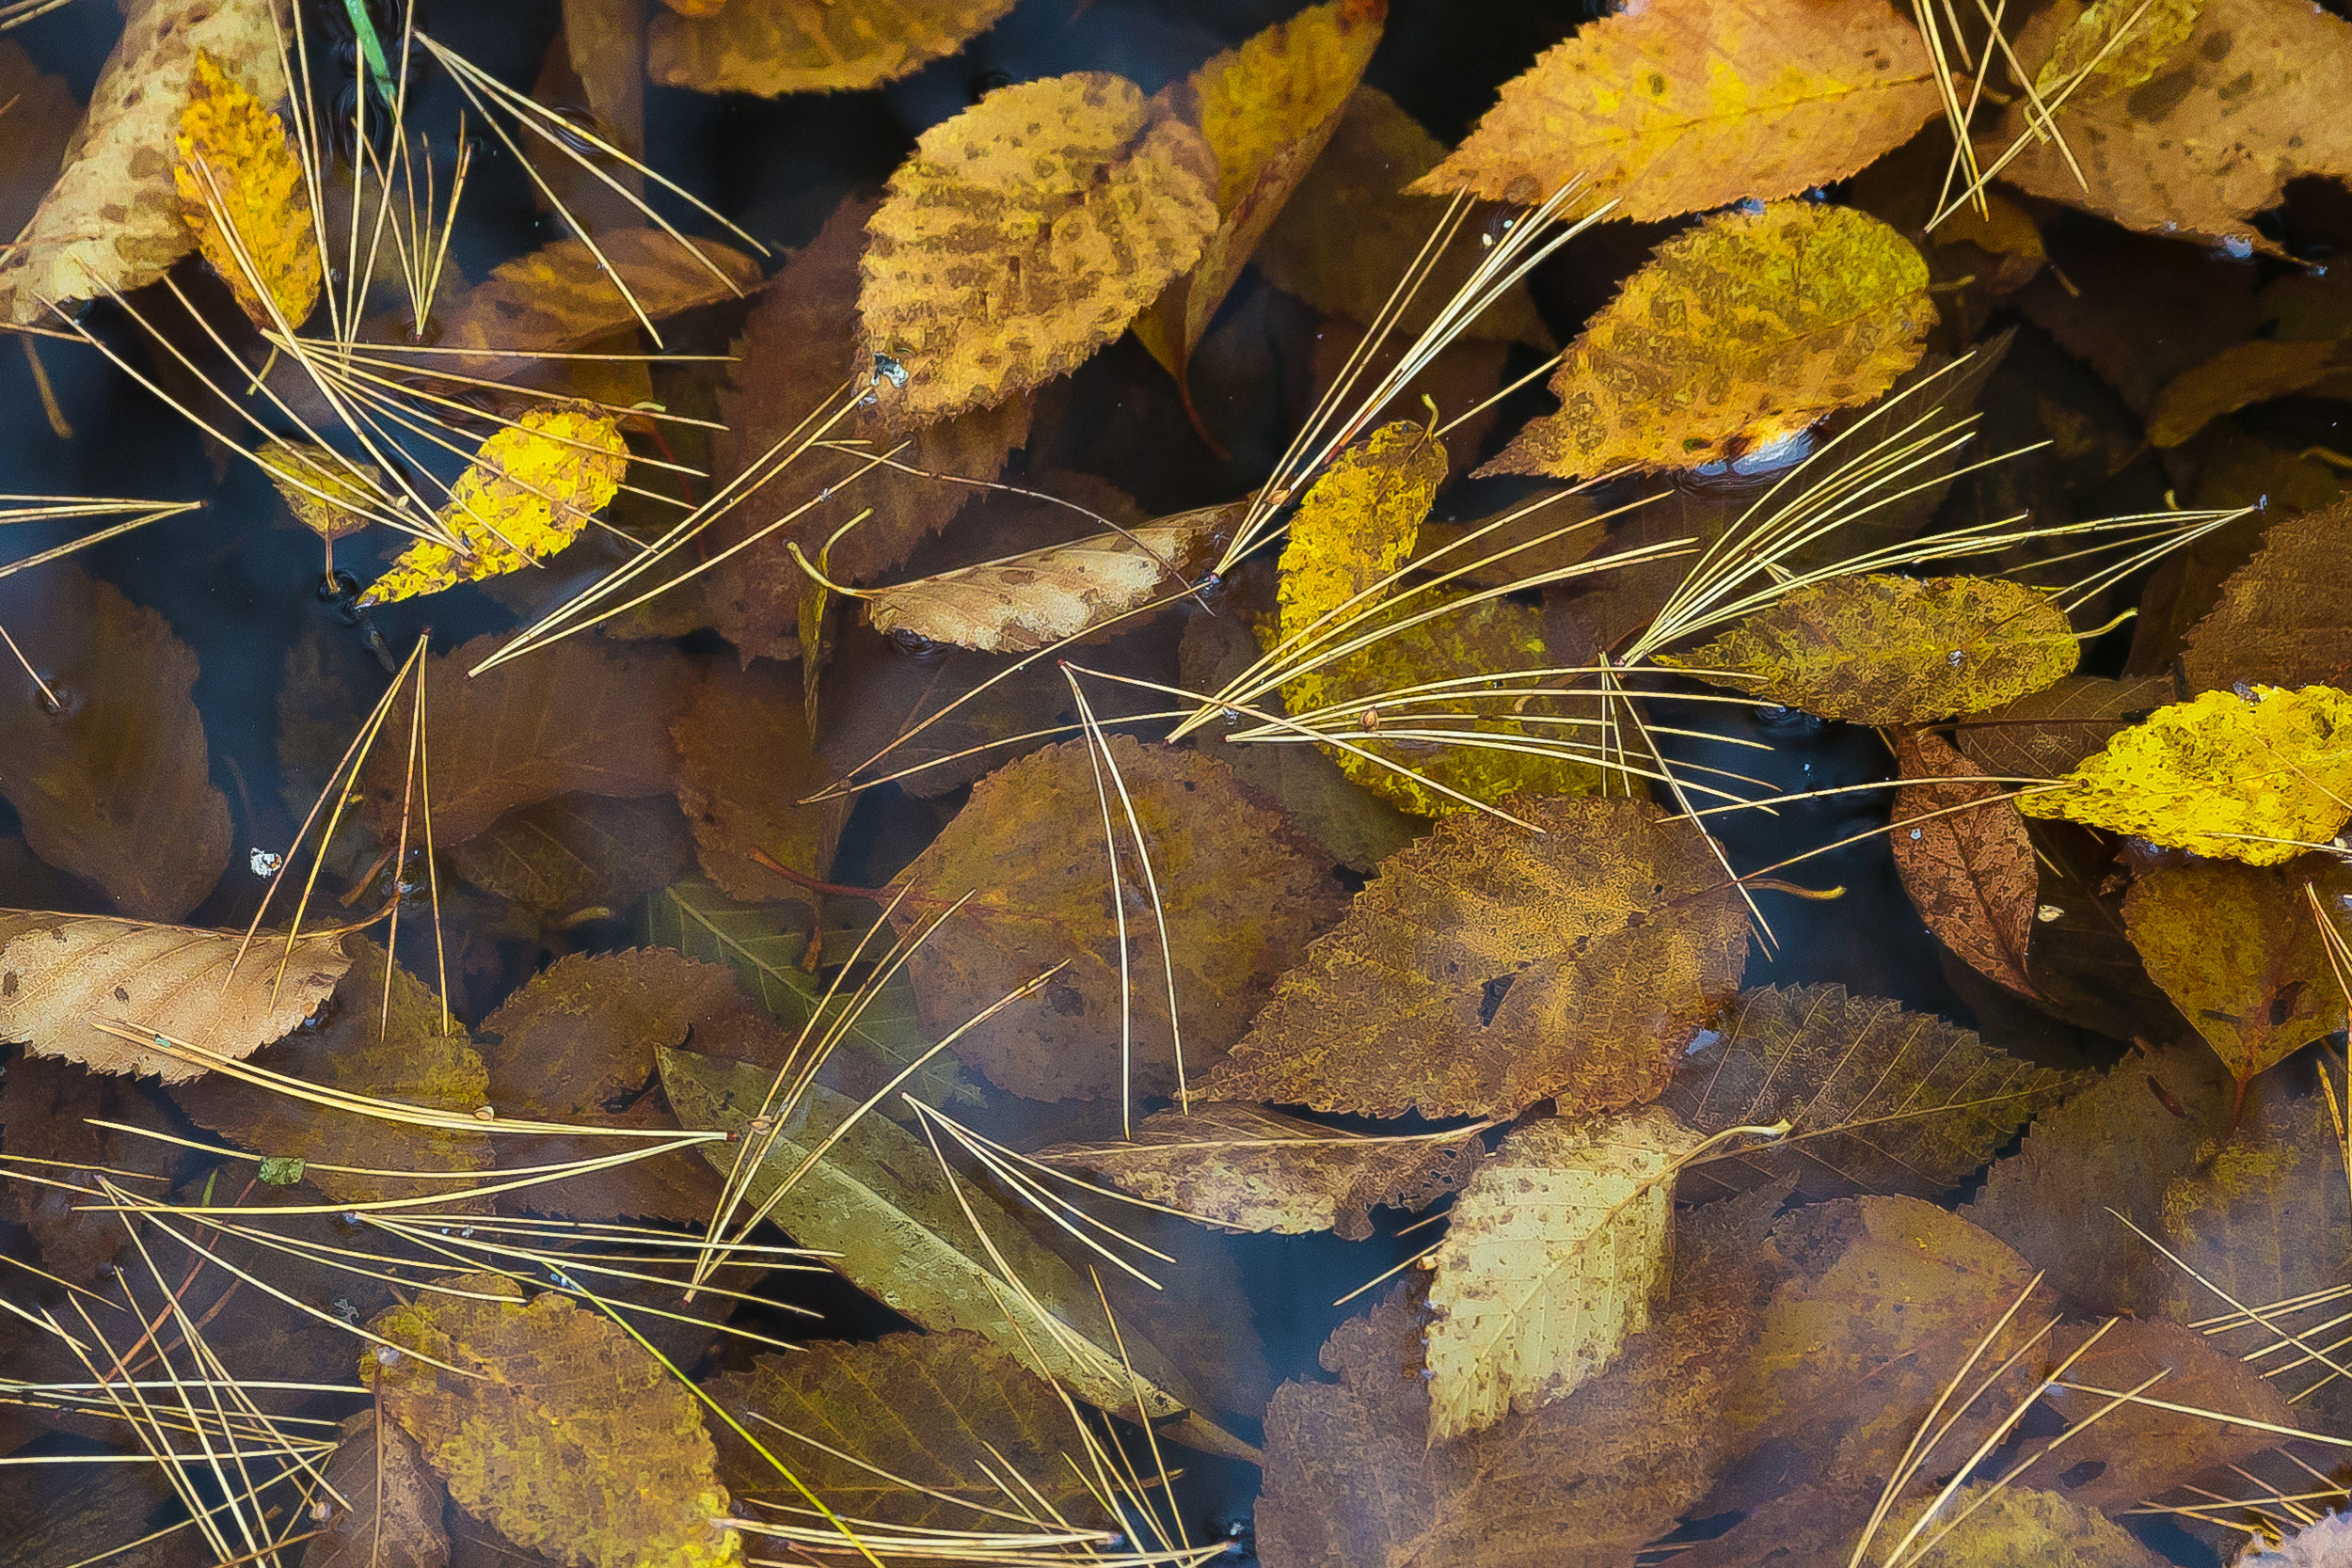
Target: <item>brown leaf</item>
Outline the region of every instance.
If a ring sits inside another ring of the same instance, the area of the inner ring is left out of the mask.
[[[1785,198],[1853,172],[1906,140],[1938,106],[1934,70],[1915,30],[1882,0],[1840,0],[1794,8],[1745,0],[1668,0],[1589,24],[1502,88],[1502,99],[1445,164],[1412,188],[1435,195],[1461,191],[1522,205],[1535,204],[1576,176],[1587,181],[1579,201],[1618,201],[1614,215],[1645,221],[1724,205],[1743,198]]]
[[[0,117],[0,230],[13,237],[23,230],[56,176],[81,111],[64,77],[43,74],[26,51],[12,40],[0,40],[0,103],[10,105]]]
[[[441,347],[565,353],[587,349],[618,333],[634,333],[640,320],[613,281],[625,283],[647,317],[657,322],[693,308],[740,296],[760,285],[760,267],[754,259],[721,243],[697,238],[692,248],[660,230],[643,228],[597,233],[595,252],[584,240],[569,236],[501,264],[441,310]],[[535,362],[526,357],[507,358],[485,354],[455,362],[467,375],[504,380],[533,371]]]
[[[654,20],[647,70],[652,81],[708,92],[747,92],[768,96],[808,91],[848,91],[873,87],[907,75],[931,60],[952,55],[1012,7],[1013,0],[669,0],[671,12]]]
[[[1907,893],[1931,933],[1979,972],[2026,997],[2036,994],[2026,971],[2026,957],[2037,902],[2038,870],[2024,819],[2001,784],[1981,782],[1979,769],[1943,738],[1926,731],[1899,735],[1894,744],[1905,784],[1894,797],[1891,842],[1894,861]]]
[[[2039,691],[2025,693],[2000,705],[1964,719],[1955,726],[1960,748],[1984,773],[2015,779],[2056,778],[2070,771],[2089,756],[2103,750],[2108,738],[2177,698],[2173,682],[2168,677],[2112,680],[2095,676],[2067,675]]]
[[[43,859],[100,885],[126,914],[168,921],[186,915],[211,891],[230,859],[231,823],[225,798],[211,784],[205,731],[190,693],[199,673],[196,657],[160,615],[71,566],[54,566],[0,584],[0,619],[36,660],[65,710],[53,716],[13,659],[0,710],[0,792],[16,807],[27,844]]]
[[[2148,436],[2153,445],[2166,449],[2185,444],[2214,420],[2249,405],[2307,391],[2320,397],[2352,385],[2343,378],[2352,371],[2352,354],[2343,341],[2264,339],[2232,345],[2171,379],[2159,393],[2149,415]]]
[[[884,202],[868,222],[859,302],[866,350],[895,361],[907,379],[876,388],[892,417],[906,425],[992,404],[1065,373],[1115,337],[1175,277],[1192,266],[1217,224],[1216,159],[1200,135],[1120,76],[1077,72],[1000,88],[918,137],[914,153],[892,176]]]
[[[2175,375],[2249,336],[2259,322],[2252,265],[2213,250],[2165,238],[2102,232],[2076,236],[2060,224],[2049,235],[2053,268],[2014,296],[2021,310],[2072,353],[2090,363],[2134,411],[2146,416],[2162,388]],[[2144,330],[2147,321],[2164,320],[2172,329],[2157,334]]]
[[[2170,1560],[2153,1550],[2137,1536],[2073,1498],[2049,1491],[1984,1481],[1956,1490],[1919,1537],[1938,1543],[1912,1560],[1945,1568],[2003,1568],[2025,1563],[2096,1564],[2100,1568],[2164,1568]],[[1901,1540],[1928,1504],[1923,1500],[1890,1513],[1883,1528],[1886,1539]]]
[[[977,785],[967,805],[904,874],[912,893],[894,920],[903,937],[917,920],[976,889],[979,895],[914,953],[909,962],[927,1030],[941,1037],[1058,962],[1070,964],[1038,996],[962,1035],[952,1049],[1001,1086],[1038,1101],[1173,1092],[1179,1078],[1168,1024],[1167,961],[1173,961],[1184,1076],[1195,1085],[1240,1033],[1284,961],[1339,913],[1340,893],[1324,862],[1278,811],[1245,795],[1223,764],[1193,753],[1117,736],[1108,749],[1144,836],[1162,912],[1155,916],[1118,788],[1103,776],[1117,838],[1135,1045],[1132,1061],[1121,1063],[1120,938],[1095,769],[1099,755],[1085,739],[1052,746],[1009,765]]]
[[[2246,682],[2294,688],[2315,684],[2352,688],[2352,500],[2278,522],[2265,534],[2262,552],[2226,579],[2218,605],[2189,633],[2182,662],[2191,694]]]
[[[853,801],[849,796],[807,806],[799,803],[833,782],[808,734],[799,676],[767,662],[744,669],[719,662],[704,666],[685,710],[671,727],[678,754],[677,800],[691,826],[699,863],[707,876],[731,897],[753,901],[804,896],[801,890],[753,858],[755,849],[792,869],[820,879],[826,876]]]
[[[1485,1153],[1475,1131],[1385,1137],[1323,1126],[1247,1102],[1211,1102],[1156,1113],[1136,1125],[1132,1140],[1052,1146],[1032,1156],[1044,1164],[1090,1173],[1135,1196],[1240,1231],[1298,1234],[1328,1229],[1350,1241],[1372,1236],[1371,1208],[1385,1206],[1415,1212],[1467,1183]]]
[[[660,797],[623,800],[592,795],[564,795],[505,812],[485,831],[444,851],[445,862],[467,882],[548,918],[564,917],[589,909],[625,910],[647,893],[675,879],[692,861],[692,842],[675,803]]]
[[[1748,944],[1743,909],[1696,828],[1630,800],[1514,799],[1504,805],[1542,830],[1540,836],[1484,814],[1458,814],[1387,862],[1338,927],[1313,944],[1207,1086],[1213,1094],[1374,1115],[1509,1115],[1550,1096],[1565,1116],[1637,1105],[1658,1095],[1705,1017],[1736,987]]]
[[[568,64],[584,90],[588,107],[606,137],[625,152],[642,158],[645,152],[644,133],[647,10],[646,0],[563,0],[563,36]],[[613,176],[634,193],[643,196],[644,174],[623,166]]]
[[[199,1568],[215,1556],[193,1530],[175,1530],[156,1536],[150,1521],[161,1511],[180,1506],[169,1482],[151,1465],[106,1463],[81,1471],[67,1487],[58,1487],[52,1465],[0,1466],[0,1514],[18,1522],[9,1544],[11,1568],[73,1568],[99,1548],[107,1548],[108,1568]]]
[[[170,1121],[142,1085],[86,1070],[71,1062],[29,1054],[9,1063],[0,1080],[0,1130],[17,1179],[0,1185],[0,1214],[30,1228],[43,1268],[78,1285],[91,1284],[113,1260],[130,1235],[116,1214],[83,1208],[100,1202],[94,1170],[115,1171],[120,1185],[143,1196],[159,1196],[168,1183],[120,1179],[125,1170],[167,1175],[179,1163],[180,1150],[165,1141],[93,1125],[104,1120],[171,1133]],[[46,1179],[40,1183],[20,1179],[29,1173]]]
[[[472,838],[515,807],[574,792],[630,799],[668,792],[676,765],[669,728],[685,705],[691,674],[687,660],[670,650],[615,646],[598,638],[569,638],[469,678],[465,672],[502,642],[499,634],[488,634],[426,661],[424,678],[435,838],[448,845]],[[408,768],[405,746],[380,741],[362,774],[370,821],[388,842],[399,829]],[[418,843],[422,825],[421,801],[409,803],[411,843]]]
[[[450,1541],[442,1522],[448,1496],[413,1439],[398,1426],[372,1409],[344,1421],[342,1441],[327,1463],[323,1498],[325,1532],[305,1547],[301,1568],[444,1568],[450,1557]]]
[[[103,1031],[98,1024],[120,1024],[140,1035],[162,1035],[222,1056],[241,1058],[289,1033],[326,999],[351,964],[333,938],[309,936],[291,945],[277,932],[260,932],[247,946],[244,934],[94,917],[0,912],[0,1038],[24,1041],[35,1053],[64,1057],[100,1072],[157,1075],[165,1083],[183,1083],[205,1072],[204,1067]]]

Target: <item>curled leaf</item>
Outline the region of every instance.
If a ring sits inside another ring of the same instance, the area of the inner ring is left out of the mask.
[[[177,133],[174,179],[183,215],[203,257],[226,281],[242,310],[262,331],[298,329],[315,307],[324,272],[304,174],[279,117],[223,70],[212,55],[199,48]]]

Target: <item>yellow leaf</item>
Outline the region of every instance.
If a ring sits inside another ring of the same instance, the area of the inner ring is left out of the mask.
[[[2300,853],[2305,843],[2326,843],[2352,815],[2352,696],[2323,685],[2293,689],[2255,685],[2246,696],[2221,689],[2160,709],[2141,723],[2112,737],[2102,752],[2083,761],[2062,782],[2064,789],[2023,795],[2019,809],[2033,816],[2067,818],[2204,855],[2263,865],[2280,863]]]
[[[1776,0],[1655,0],[1587,25],[1503,87],[1501,99],[1452,157],[1412,188],[1432,195],[1460,191],[1524,205],[1537,203],[1573,177],[1585,176],[1593,200],[1619,200],[1613,215],[1648,221],[1751,198],[1784,198],[1852,173],[1907,139],[1939,106],[1932,65],[1915,27],[1883,0],[1788,4]]]
[[[1482,473],[1522,473],[1574,477],[1629,465],[1650,468],[1695,467],[1797,435],[1826,412],[1871,401],[1918,360],[1936,315],[1924,260],[1899,232],[1863,213],[1804,201],[1718,215],[1664,244],[1572,344],[1550,383],[1561,412],[1531,422]]]
[[[1880,724],[1924,722],[1991,708],[2051,685],[2074,670],[2080,647],[2065,616],[2045,594],[2007,579],[1961,578],[1917,579],[1885,575],[1838,577],[1791,592],[1699,649],[1658,660],[1711,683],[1827,718]]]
[[[931,60],[953,54],[1012,8],[1011,0],[668,0],[673,15],[657,15],[651,25],[646,71],[655,83],[709,92],[746,92],[768,96],[811,91],[849,91],[876,87],[906,75]]]
[[[1907,1560],[1923,1568],[2010,1568],[2029,1562],[2042,1568],[2163,1568],[2168,1561],[2118,1524],[2062,1493],[1979,1481],[1956,1492],[1925,1522],[1918,1540],[1936,1544]],[[1890,1544],[1903,1539],[1927,1506],[1925,1498],[1898,1509],[1881,1527],[1878,1541]]]
[[[311,442],[294,442],[273,437],[254,452],[295,518],[330,543],[365,528],[370,520],[357,509],[375,506],[374,489],[362,486],[352,475],[354,466],[373,488],[382,485],[382,470],[369,464],[347,465],[344,459]]]
[[[240,307],[259,329],[299,328],[314,309],[322,282],[322,263],[303,170],[278,117],[199,49],[196,55],[188,102],[179,119],[174,179],[183,218],[204,258],[228,283]]]
[[[1116,336],[1175,277],[1192,265],[1216,224],[1215,157],[1198,134],[1121,77],[1079,72],[1001,88],[924,135],[889,182],[886,198],[869,222],[859,304],[867,348],[899,366],[878,389],[886,413],[911,424],[993,402],[1066,372]]]
[[[2094,97],[2133,88],[2151,79],[2193,30],[2205,6],[2205,0],[2090,0],[2058,34],[2057,45],[2036,75],[2036,91],[2046,99],[2064,91],[2074,77],[2088,70],[2089,76],[2076,90]]]
[[[563,549],[616,493],[629,455],[612,417],[586,404],[558,404],[532,410],[487,439],[452,489],[439,518],[472,552],[463,557],[444,545],[422,540],[411,545],[358,601],[362,606],[390,602],[521,569]]]

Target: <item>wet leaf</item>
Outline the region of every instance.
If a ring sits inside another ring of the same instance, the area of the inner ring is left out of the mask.
[[[15,237],[31,218],[61,166],[81,108],[63,76],[43,74],[27,52],[12,40],[0,40],[0,102],[11,105],[0,118],[0,230]]]
[[[1482,472],[1585,476],[1629,465],[1652,469],[1695,467],[1795,436],[1830,410],[1871,402],[1918,361],[1935,317],[1925,262],[1905,238],[1876,219],[1851,209],[1785,202],[1714,217],[1665,243],[1570,346],[1549,385],[1563,405],[1559,413],[1529,423]]]
[[[2014,1564],[2047,1564],[2051,1568],[2162,1568],[2167,1561],[2127,1530],[2082,1504],[2053,1491],[1979,1481],[1958,1489],[1929,1522],[1919,1539],[1937,1543],[1909,1559],[1927,1568],[2009,1568]],[[1904,1540],[1925,1504],[1896,1510],[1881,1528],[1883,1540]]]
[[[342,1439],[326,1466],[325,1533],[309,1544],[302,1557],[302,1568],[445,1568],[451,1545],[442,1521],[448,1496],[414,1441],[397,1425],[368,1410],[343,1422]]]
[[[98,1024],[120,1024],[140,1035],[161,1034],[223,1056],[241,1058],[293,1030],[330,995],[351,963],[331,937],[306,937],[290,946],[281,934],[262,931],[247,947],[243,932],[207,930],[105,918],[8,911],[0,916],[0,1038],[23,1041],[35,1053],[64,1057],[100,1072],[155,1075],[166,1083],[186,1082],[206,1069],[104,1031]]]
[[[992,404],[1065,373],[1117,335],[1174,278],[1193,265],[1216,224],[1215,155],[1198,134],[1121,77],[1078,71],[997,89],[966,111],[927,131],[891,179],[884,202],[868,222],[859,302],[866,348],[904,368],[907,385],[885,387],[884,410],[907,424]]]
[[[1023,1362],[975,1332],[953,1331],[932,1334],[895,1333],[866,1344],[815,1343],[789,1356],[759,1355],[746,1371],[729,1371],[708,1381],[704,1387],[834,1510],[848,1517],[910,1528],[970,1529],[979,1523],[974,1510],[1006,1507],[1000,1483],[1009,1471],[1038,1486],[1045,1507],[1073,1519],[1096,1513],[1085,1483],[1061,1456],[1079,1448],[1067,1408],[1050,1386]],[[803,1508],[802,1498],[767,1462],[723,1432],[718,1434],[721,1475],[735,1495]]]
[[[2173,682],[2168,677],[2112,680],[2095,676],[2068,675],[2048,686],[1963,720],[1955,727],[1960,750],[1985,773],[2019,780],[2061,776],[2102,749],[2109,738],[2176,697]]]
[[[359,597],[359,606],[392,602],[535,565],[565,547],[616,493],[630,455],[612,416],[585,404],[558,404],[530,410],[485,440],[452,489],[438,519],[463,541],[470,553],[463,554],[430,540],[418,540]]]
[[[151,1465],[104,1464],[74,1476],[72,1486],[60,1490],[42,1465],[0,1466],[0,1511],[22,1522],[9,1545],[13,1568],[72,1568],[100,1545],[124,1548],[108,1554],[110,1568],[199,1568],[212,1552],[184,1529],[152,1539],[149,1520],[160,1510],[178,1506],[169,1482]]]
[[[1908,139],[1939,105],[1932,66],[1916,32],[1882,0],[1843,0],[1791,8],[1742,0],[1674,0],[1590,23],[1504,87],[1499,102],[1446,163],[1413,187],[1435,195],[1465,190],[1488,198],[1532,206],[1580,175],[1592,202],[1618,200],[1613,215],[1645,221],[1719,206],[1746,198],[1785,198],[1851,173]]]
[[[197,13],[176,0],[143,0],[129,8],[122,32],[106,62],[64,166],[26,228],[0,264],[0,297],[10,319],[23,325],[42,322],[50,306],[135,289],[161,277],[195,243],[183,221],[168,154],[193,87],[196,55],[207,53],[236,83],[266,103],[280,100],[286,91],[271,7],[265,0],[224,0]]]
[[[1891,842],[1894,861],[1906,891],[1931,932],[1980,974],[2029,998],[2035,993],[2025,964],[2038,897],[2038,868],[2023,817],[2002,785],[1979,781],[1980,770],[1946,741],[1929,731],[1898,736],[1894,747],[1906,784],[1894,797]]]
[[[1513,806],[1540,834],[1484,815],[1456,815],[1386,863],[1337,927],[1311,945],[1206,1088],[1215,1095],[1375,1115],[1509,1115],[1548,1097],[1565,1117],[1634,1106],[1657,1097],[1701,1022],[1735,988],[1747,950],[1745,912],[1699,832],[1686,821],[1630,800],[1514,800]]]
[[[76,1284],[90,1285],[114,1259],[130,1236],[117,1214],[82,1208],[98,1202],[96,1170],[167,1175],[179,1163],[180,1150],[166,1142],[92,1124],[103,1120],[173,1134],[169,1117],[151,1098],[145,1086],[86,1070],[72,1062],[28,1054],[9,1062],[0,1080],[0,1131],[16,1174],[30,1170],[64,1186],[12,1180],[0,1186],[0,1215],[29,1227],[43,1268]],[[118,1183],[141,1195],[161,1194],[168,1182],[125,1180],[118,1173]]]
[[[1247,1102],[1211,1102],[1158,1112],[1136,1125],[1132,1140],[1053,1146],[1033,1156],[1045,1164],[1091,1174],[1136,1196],[1241,1231],[1294,1234],[1334,1229],[1343,1239],[1362,1240],[1374,1234],[1369,1210],[1381,1205],[1416,1212],[1466,1184],[1485,1155],[1476,1132],[1380,1137],[1316,1124]]]
[[[2240,1560],[2239,1568],[2337,1568],[2352,1551],[2352,1514],[2331,1513],[2286,1535],[2274,1548],[2253,1550]]]
[[[2280,520],[2265,534],[2263,551],[2227,578],[2216,608],[2189,633],[2182,662],[2191,693],[2228,688],[2240,681],[2287,687],[2324,685],[2344,689],[2352,678],[2352,501]]]
[[[753,900],[803,895],[799,888],[752,858],[755,849],[803,875],[823,879],[853,802],[848,796],[806,806],[801,802],[832,783],[831,773],[818,755],[805,722],[798,674],[766,664],[738,669],[722,660],[704,667],[687,706],[671,727],[678,756],[677,799],[692,829],[699,862],[705,874],[731,897]]]
[[[174,180],[183,216],[202,257],[226,282],[245,314],[262,331],[299,329],[316,305],[324,272],[304,172],[278,117],[222,68],[209,53],[198,49],[177,130]]]
[[[2210,691],[2187,703],[2172,705],[2116,736],[2062,780],[2064,789],[2021,796],[2019,808],[2033,817],[2061,816],[2201,854],[2263,865],[2278,864],[2301,852],[2304,841],[2325,843],[2352,816],[2352,750],[2343,738],[2352,720],[2352,697],[2323,685],[2292,689],[2256,685],[2246,691]]]
[[[1325,862],[1276,809],[1245,796],[1227,768],[1202,755],[1116,737],[1108,743],[1127,800],[1104,774],[1118,856],[1135,1045],[1131,1061],[1121,1062],[1121,934],[1094,766],[1100,757],[1084,739],[1049,747],[1007,766],[976,785],[968,803],[904,874],[912,892],[895,920],[901,934],[972,890],[979,895],[917,950],[908,963],[927,1029],[941,1037],[1057,963],[1070,964],[1037,996],[960,1037],[953,1050],[1001,1086],[1038,1101],[1172,1092],[1179,1080],[1169,1025],[1168,963],[1173,962],[1184,1074],[1195,1085],[1241,1033],[1284,962],[1338,914],[1341,895]],[[1126,817],[1128,801],[1139,821],[1161,906],[1156,915]]]
[[[2352,358],[2343,341],[2265,339],[2230,345],[2205,361],[2180,373],[2163,388],[2149,414],[2148,436],[2154,446],[2169,448],[2186,444],[2214,420],[2249,405],[2310,390],[2321,396],[2339,384],[2332,379],[2352,368]]]
[[[1882,999],[1851,995],[1842,985],[1814,985],[1745,991],[1711,1038],[1686,1061],[1661,1101],[1699,1133],[1788,1120],[1791,1131],[1779,1140],[1700,1160],[1684,1172],[1686,1198],[1793,1178],[1800,1195],[1815,1199],[1866,1193],[1939,1198],[1985,1163],[2028,1121],[2053,1107],[2079,1080],[2026,1063],[1985,1044],[1977,1034]]]
[[[370,520],[358,510],[376,505],[373,488],[384,484],[382,470],[372,463],[354,465],[367,483],[366,487],[354,478],[344,460],[315,443],[271,438],[253,453],[295,518],[329,543],[366,529]]]
[[[1588,1123],[1541,1119],[1512,1133],[1474,1177],[1450,1212],[1447,1231],[1429,1262],[1432,1320],[1426,1338],[1433,1442],[1492,1426],[1508,1412],[1530,1410],[1573,1391],[1615,1361],[1627,1337],[1650,1327],[1651,1305],[1666,1285],[1672,1236],[1675,1165],[1702,1141],[1667,1111],[1653,1107]]]
[[[26,844],[46,862],[97,883],[127,915],[167,921],[186,915],[212,890],[230,859],[231,822],[225,797],[212,784],[205,732],[190,693],[199,674],[197,658],[160,615],[70,566],[53,566],[0,586],[0,617],[21,645],[33,652],[65,711],[52,715],[19,666],[0,680],[0,792],[16,809]]]
[[[722,243],[697,238],[689,245],[660,230],[635,228],[598,232],[595,250],[578,237],[563,238],[500,265],[440,310],[440,346],[563,353],[585,350],[617,333],[634,333],[641,320],[613,280],[625,283],[647,319],[658,322],[694,308],[738,297],[760,286],[762,273],[755,260]],[[485,356],[455,362],[465,374],[506,381],[534,368],[529,358]]]
[[[714,92],[746,92],[768,96],[808,91],[850,91],[873,87],[907,75],[930,61],[952,55],[1011,8],[1012,0],[729,0],[724,4],[672,2],[671,14],[658,15],[651,25],[647,74],[660,85]]]
[[[2153,978],[2241,1085],[2276,1065],[2310,1042],[2345,1027],[2344,997],[2306,894],[2312,891],[2341,936],[2352,928],[2352,870],[2317,855],[2292,864],[2260,867],[2220,861],[2155,867],[2136,880],[2122,906],[2130,937]]]
[[[543,916],[560,918],[594,909],[623,911],[648,892],[673,881],[692,863],[692,842],[675,803],[661,798],[624,800],[580,794],[559,797],[509,810],[483,832],[443,851],[449,865],[468,882]]]
[[[380,1315],[370,1326],[386,1338],[466,1370],[456,1376],[410,1355],[362,1355],[359,1374],[447,1483],[453,1498],[516,1542],[577,1568],[696,1568],[741,1561],[740,1538],[712,1522],[728,1516],[729,1497],[716,1478],[714,1451],[693,1392],[617,1324],[551,1291],[524,1304],[521,1289],[502,1275],[475,1273],[442,1282],[470,1296],[433,1293]]]
[[[1731,689],[1828,718],[1883,724],[1931,721],[1992,708],[2050,685],[2074,669],[2080,648],[2065,615],[2048,596],[2007,579],[1972,578],[1914,578],[1881,575],[1839,576],[1788,593],[1707,644],[1685,655],[1661,655],[1659,662]]]

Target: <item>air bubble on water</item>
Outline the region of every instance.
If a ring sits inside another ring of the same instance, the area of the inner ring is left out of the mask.
[[[876,375],[890,382],[895,388],[902,389],[907,386],[909,378],[908,372],[902,364],[889,356],[878,352],[874,356],[874,372]]]
[[[373,1354],[379,1365],[389,1367],[397,1364],[403,1358],[403,1353],[399,1348],[389,1345],[377,1345]]]
[[[1915,827],[1910,830],[1909,835],[1912,840],[1917,841],[1923,837],[1923,829]]]
[[[272,851],[255,846],[249,851],[249,866],[255,877],[265,879],[275,877],[283,865],[282,857]]]
[[[2062,907],[2052,904],[2041,904],[2036,911],[2036,919],[2042,924],[2052,923],[2063,917],[2065,912]]]

